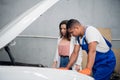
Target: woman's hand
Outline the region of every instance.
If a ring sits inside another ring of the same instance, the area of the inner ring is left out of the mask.
[[[57,66],[57,61],[55,61],[54,63],[53,61],[52,68],[56,68]]]
[[[77,65],[75,65],[75,70],[78,71],[80,70],[80,65],[75,64]]]

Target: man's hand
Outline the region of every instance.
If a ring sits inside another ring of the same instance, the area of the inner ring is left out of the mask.
[[[57,69],[61,70],[70,70],[68,68],[62,67]]]
[[[86,68],[77,72],[88,75],[91,75],[91,70],[88,68]]]

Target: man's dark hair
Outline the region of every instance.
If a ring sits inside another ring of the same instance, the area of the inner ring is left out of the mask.
[[[81,26],[81,24],[78,20],[74,19],[70,19],[69,21],[68,19],[67,25],[67,29],[71,28],[74,24],[80,24]]]

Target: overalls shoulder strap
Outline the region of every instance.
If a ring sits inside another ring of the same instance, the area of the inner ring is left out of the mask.
[[[85,36],[86,32],[86,29],[85,31],[85,32],[83,36],[83,39],[82,44],[85,39],[85,43],[86,41]],[[80,37],[78,35],[77,40],[78,42],[81,47],[80,41]],[[87,30],[88,27],[86,27]]]
[[[78,35],[77,40],[78,42],[81,47],[79,36]]]
[[[105,41],[109,47],[110,48],[112,48],[112,44],[104,37],[103,37]],[[80,40],[79,36],[78,35],[77,40],[78,42],[81,47]],[[85,40],[85,36],[84,34],[83,41],[85,41],[87,44],[86,38]],[[83,43],[83,42],[82,41],[82,43]]]
[[[112,48],[112,44],[104,37],[103,37],[105,41],[109,47],[110,48]]]
[[[78,42],[81,47],[80,41],[80,37],[78,35],[77,40]],[[85,34],[82,41],[82,44],[84,40],[87,44],[87,42],[85,36]]]

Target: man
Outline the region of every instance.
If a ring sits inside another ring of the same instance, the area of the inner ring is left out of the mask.
[[[66,68],[67,69],[68,69],[73,65],[77,58],[80,48],[81,46],[82,50],[86,50],[86,51],[88,55],[87,60],[88,60],[87,63],[86,68],[78,72],[89,75],[91,75],[91,71],[93,74],[93,78],[94,76],[95,80],[109,80],[112,73],[115,67],[116,61],[113,51],[111,49],[111,43],[103,37],[97,29],[91,26],[85,26],[81,24],[78,20],[74,19],[70,19],[67,24],[67,28],[71,34],[75,37],[76,37],[76,44],[80,44],[79,45],[75,45],[74,48],[73,52],[70,58],[70,60]]]

